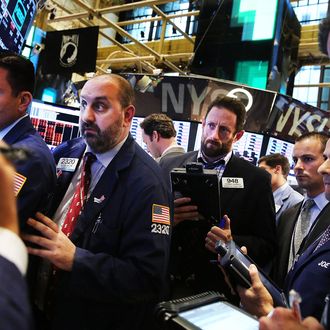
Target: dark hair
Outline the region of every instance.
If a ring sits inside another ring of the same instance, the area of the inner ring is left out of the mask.
[[[243,129],[246,117],[246,110],[244,104],[240,101],[236,99],[231,97],[225,96],[224,97],[218,96],[214,101],[209,104],[205,117],[205,119],[206,119],[210,111],[213,107],[222,108],[224,108],[233,113],[236,115],[236,132],[237,132]]]
[[[324,150],[326,146],[326,144],[329,138],[329,135],[325,133],[321,132],[307,132],[309,133],[305,133],[298,137],[295,142],[299,142],[309,138],[319,140],[321,144],[323,149],[321,150]]]
[[[129,82],[129,81],[119,75],[111,73],[110,75],[109,73],[110,78],[116,80],[117,83],[119,88],[119,101],[123,109],[130,105],[134,105],[135,103],[135,94],[133,88]]]
[[[33,94],[34,90],[35,81],[35,77],[34,68],[32,62],[24,57],[13,52],[7,51],[0,51],[0,67],[8,71],[7,78],[8,82],[11,87],[13,96],[17,96],[21,91],[27,91]]]
[[[283,172],[284,177],[287,177],[289,173],[290,169],[290,164],[288,159],[284,155],[277,153],[273,153],[275,154],[266,155],[262,157],[258,160],[258,164],[259,166],[261,162],[265,162],[268,167],[274,168],[278,165],[280,165],[282,169],[282,174]]]
[[[167,116],[168,115],[155,113],[148,116],[140,123],[140,127],[144,130],[145,134],[149,135],[150,136],[152,135],[153,131],[157,131],[163,139],[164,138],[169,138],[174,137],[176,136],[176,132],[172,119]]]
[[[319,46],[320,51],[328,56],[330,55],[329,53],[328,55],[327,46],[328,37],[330,30],[330,16],[329,16],[325,18],[324,18],[319,25],[319,32],[318,36]]]

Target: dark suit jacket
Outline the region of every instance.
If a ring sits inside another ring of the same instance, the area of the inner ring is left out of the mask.
[[[27,330],[32,328],[31,315],[26,284],[22,275],[15,265],[8,260],[1,256],[0,257],[0,328],[6,330]]]
[[[318,241],[316,241],[308,247],[300,257],[292,270],[288,274],[285,283],[285,291],[288,293],[292,288],[302,296],[302,301],[300,305],[302,317],[313,316],[320,320],[325,303],[324,302],[325,296],[329,293],[330,285],[330,240],[326,243],[315,252],[313,251],[317,245]]]
[[[232,235],[239,246],[246,245],[250,256],[261,266],[267,264],[274,257],[276,244],[275,233],[275,212],[269,174],[265,171],[236,156],[232,156],[224,170],[223,177],[243,178],[244,189],[225,188],[220,185],[220,193],[221,215],[227,214],[231,220]],[[172,259],[171,263],[172,271],[184,277],[193,273],[200,279],[197,290],[214,289],[219,288],[219,282],[223,281],[217,268],[210,265],[209,260],[216,257],[207,253],[204,247],[206,233],[211,228],[202,221],[184,221],[175,227],[173,231]],[[182,167],[189,162],[196,162],[198,152],[194,151],[181,156],[165,159],[163,168],[165,177],[169,179],[169,171],[176,167]]]
[[[18,207],[20,223],[20,226],[23,231],[26,227],[26,220],[38,211],[46,212],[47,208],[47,202],[55,186],[56,181],[55,162],[49,148],[34,128],[29,117],[25,117],[12,128],[5,136],[3,140],[14,147],[24,148],[30,151],[31,155],[26,161],[15,164],[17,172],[27,178],[27,179],[22,189],[18,195]]]
[[[170,202],[170,196],[161,177],[160,168],[136,143],[130,135],[125,143],[106,169],[93,191],[77,222],[71,238],[77,247],[72,272],[60,272],[53,322],[53,329],[149,329],[154,303],[162,299],[167,280],[170,237],[170,226],[152,222],[152,204],[168,206]],[[86,146],[82,139],[75,139],[60,146],[54,153],[57,162],[62,157],[81,158]],[[73,173],[64,172],[59,176],[53,211],[55,210],[71,180]]]
[[[291,244],[291,240],[294,228],[299,215],[302,204],[302,201],[287,210],[281,215],[277,229],[278,244],[279,248],[273,265],[272,276],[275,282],[281,287],[283,286],[285,277],[288,272],[288,266]],[[323,233],[330,223],[330,202],[320,213],[315,221],[315,223],[307,237],[303,242],[299,252],[303,252],[314,242],[317,237]]]

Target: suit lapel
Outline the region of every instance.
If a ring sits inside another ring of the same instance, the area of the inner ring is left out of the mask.
[[[315,224],[310,232],[307,237],[303,247],[302,250],[303,251],[307,249],[309,245],[313,243],[327,228],[330,224],[330,203],[328,203],[323,209],[320,213],[315,221]]]
[[[288,256],[291,252],[291,240],[294,228],[301,208],[302,201],[287,211],[281,216],[279,226],[277,230],[278,242],[279,246],[281,247],[280,252],[281,250],[280,265],[286,267],[285,273],[287,270]]]
[[[317,240],[312,243],[300,257],[294,267],[288,274],[287,280],[286,283],[286,288],[288,288],[292,287],[292,284],[297,276],[301,273],[301,271],[305,269],[306,265],[310,264],[312,260],[316,259],[321,254],[330,249],[330,241],[327,242],[320,248],[315,252],[314,251],[319,241],[320,240]]]

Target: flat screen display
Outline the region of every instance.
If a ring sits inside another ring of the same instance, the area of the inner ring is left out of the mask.
[[[245,131],[241,139],[236,142],[233,146],[233,148],[234,154],[240,157],[245,159],[250,162],[256,165],[258,160],[260,157],[262,147],[263,139],[263,135],[261,134],[249,132]]]
[[[294,145],[293,143],[273,137],[269,137],[269,141],[267,146],[266,155],[277,153],[279,153],[287,157],[290,163],[290,171],[288,177],[288,183],[291,185],[297,185],[297,182],[293,171],[294,165],[292,157]]]
[[[35,15],[36,9],[36,4],[34,0],[1,0],[0,21],[0,49],[7,49],[16,53],[20,53],[24,44],[25,39],[33,21]]]
[[[67,140],[75,138],[79,136],[79,109],[52,104],[45,103],[38,101],[33,101],[31,105],[29,113],[31,118],[32,123],[35,128],[43,138],[50,148],[52,149]]]
[[[211,304],[206,305],[186,311],[179,313],[179,316],[190,323],[195,326],[195,329],[211,330],[228,329],[253,330],[259,328],[258,320],[229,304],[225,302],[216,302]]]

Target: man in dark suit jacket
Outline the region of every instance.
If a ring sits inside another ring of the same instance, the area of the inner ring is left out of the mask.
[[[228,215],[232,220],[230,225],[233,236],[238,244],[248,246],[251,256],[261,264],[266,265],[272,258],[275,252],[275,212],[269,174],[246,161],[232,154],[232,145],[244,134],[243,127],[245,119],[245,109],[242,103],[229,97],[219,98],[211,103],[203,123],[203,131],[200,151],[190,152],[178,157],[169,157],[165,160],[163,169],[170,169],[184,166],[188,163],[198,161],[204,163],[205,168],[213,167],[217,170],[220,183],[220,194],[221,216]],[[183,197],[174,201],[175,206],[173,238],[171,261],[172,278],[177,279],[173,283],[178,289],[174,288],[174,295],[181,295],[180,291],[182,288],[182,294],[191,293],[211,289],[220,290],[225,293],[226,288],[221,273],[217,267],[210,264],[209,260],[216,257],[211,254],[204,248],[206,235],[211,226],[204,220],[194,221],[190,219],[198,219],[198,211],[194,205],[190,205],[190,198]],[[184,290],[183,286],[191,286],[192,291]],[[169,179],[169,172],[164,175]],[[208,194],[205,190],[202,194]]]
[[[295,261],[293,266],[285,278],[284,291],[287,295],[292,288],[299,293],[302,299],[300,305],[302,317],[313,316],[320,321],[325,304],[325,298],[330,290],[330,225],[328,225],[325,230],[321,231],[316,237],[314,232],[313,239],[309,237],[312,242],[308,246]],[[262,284],[258,275],[257,268],[251,267],[250,272],[252,283],[251,288],[239,290],[243,305],[246,310],[251,313],[258,316],[267,315],[273,308],[273,302],[268,292]],[[318,171],[323,177],[325,187],[325,196],[330,201],[330,140],[328,140],[323,154],[325,161],[319,166]],[[313,158],[312,154],[308,153],[310,161]],[[300,166],[297,160],[295,166]],[[307,173],[309,168],[306,168]]]
[[[309,247],[315,240],[330,224],[330,206],[324,192],[324,184],[321,176],[318,172],[318,168],[324,161],[323,153],[328,138],[325,134],[314,132],[300,136],[296,141],[293,152],[293,159],[295,163],[294,169],[298,184],[301,188],[305,190],[305,199],[310,198],[314,200],[316,204],[312,209],[314,216],[311,220],[310,229],[307,236],[302,242],[298,250],[294,252],[293,243],[293,238],[295,234],[296,224],[301,212],[304,201],[301,202],[285,211],[280,218],[277,230],[278,243],[279,247],[277,255],[273,265],[272,277],[279,286],[283,286],[285,277],[288,272],[292,262],[295,258]]]
[[[55,162],[49,149],[41,137],[34,128],[26,111],[31,103],[34,86],[34,68],[32,63],[23,57],[9,52],[0,52],[0,87],[2,91],[0,98],[0,139],[13,147],[28,149],[30,153],[27,160],[15,163],[16,168],[21,184],[17,186],[19,218],[22,231],[26,229],[26,220],[40,210],[46,211],[47,201],[55,185],[56,180],[55,169]]]
[[[0,329],[15,330],[17,329],[28,330],[32,328],[30,307],[28,299],[27,289],[24,276],[27,266],[27,253],[25,245],[18,236],[19,230],[17,215],[16,204],[13,188],[14,169],[7,162],[1,154],[0,157],[0,243]]]
[[[38,214],[38,221],[30,221],[31,225],[45,236],[42,240],[36,236],[29,235],[25,239],[40,245],[44,249],[35,249],[29,248],[29,252],[47,259],[57,268],[54,285],[53,308],[50,326],[54,329],[153,329],[152,320],[154,304],[163,298],[166,291],[170,236],[170,196],[157,164],[140,148],[129,133],[130,126],[135,110],[133,105],[134,93],[128,81],[118,75],[102,75],[94,78],[86,83],[81,92],[80,126],[83,138],[72,140],[58,147],[54,153],[56,159],[58,172],[58,184],[53,203],[54,218],[58,225],[42,214]],[[91,179],[87,197],[80,200],[83,206],[72,231],[64,233],[67,227],[68,214],[73,210],[70,200],[75,201],[74,192],[80,181],[80,176],[86,176],[81,160],[88,151],[97,157],[91,167]]]

